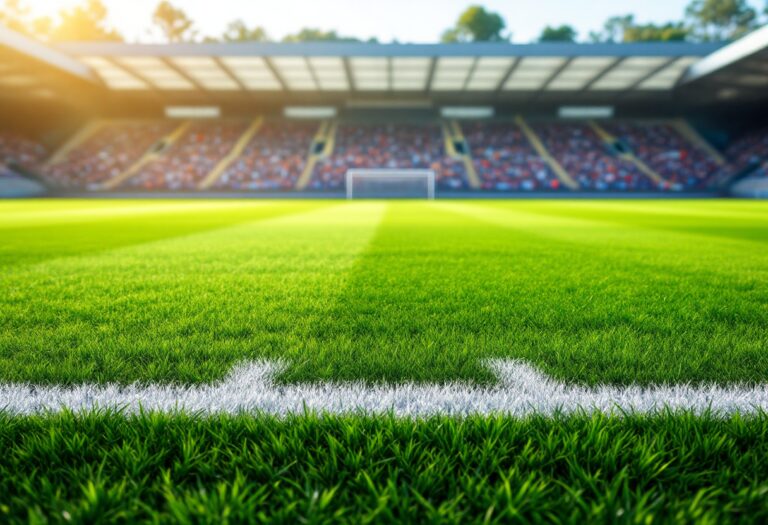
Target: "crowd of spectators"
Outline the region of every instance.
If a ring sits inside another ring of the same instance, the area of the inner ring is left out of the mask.
[[[299,177],[305,168],[314,136],[318,128],[318,123],[296,122],[270,122],[264,124],[258,132],[248,143],[240,156],[231,163],[213,187],[221,189],[242,190],[285,190],[294,188]]]
[[[63,159],[45,168],[44,175],[58,186],[73,187],[97,188],[106,181],[119,175],[139,159],[154,145],[173,129],[173,124],[167,121],[157,120],[155,121],[116,121],[103,124],[90,136],[80,144],[67,153]]]
[[[533,127],[549,152],[563,168],[579,185],[580,189],[596,191],[617,190],[650,190],[655,188],[656,184],[633,163],[623,158],[606,144],[589,125],[581,123],[537,123]]]
[[[247,127],[247,121],[223,121],[201,121],[193,123],[187,131],[156,160],[143,167],[136,175],[126,180],[123,186],[136,189],[151,190],[161,189],[174,190],[195,190],[199,184],[230,151]]]
[[[547,163],[536,151],[518,126],[512,123],[475,123],[464,127],[464,134],[471,151],[475,168],[483,190],[506,191],[531,191],[556,190],[561,188],[560,182]]]
[[[338,127],[333,154],[316,165],[310,185],[311,189],[337,189],[343,187],[347,170],[352,169],[431,169],[435,171],[437,186],[448,189],[460,189],[466,187],[465,171],[461,160],[449,157],[446,153],[441,128],[436,124],[343,124]]]
[[[671,125],[663,123],[615,122],[605,125],[606,129],[626,144],[633,153],[668,182],[669,189],[677,190],[705,188],[710,180],[721,168],[707,151],[689,142]]]
[[[30,170],[34,170],[43,160],[47,154],[46,148],[38,142],[29,139],[17,134],[8,132],[0,132],[0,176],[10,177],[16,175],[14,168],[19,167]]]
[[[749,174],[750,176],[761,177],[768,177],[768,128],[762,128],[746,133],[730,144],[726,151],[726,155],[729,161],[729,173],[735,175],[750,168],[754,168]]]
[[[723,169],[707,150],[691,143],[671,124],[615,121],[600,124],[620,142],[610,145],[590,126],[582,122],[537,122],[531,126],[551,155],[579,185],[581,190],[688,190],[705,188],[717,178],[726,179],[752,166],[751,176],[768,176],[768,127],[738,137],[723,153],[730,163]],[[333,153],[316,164],[308,190],[342,189],[348,169],[434,169],[439,188],[467,189],[463,160],[448,156],[440,124],[432,123],[343,123],[338,126]],[[62,187],[97,188],[121,173],[153,147],[162,147],[162,139],[180,123],[160,119],[153,121],[117,121],[103,124],[91,136],[50,167],[42,164],[48,152],[40,143],[9,133],[0,133],[0,176],[11,176],[15,167],[42,174]],[[252,137],[239,156],[229,164],[215,184],[216,189],[243,190],[292,190],[306,167],[318,122],[269,121]],[[561,189],[560,181],[548,163],[541,157],[517,124],[509,122],[470,122],[463,125],[464,136],[483,190],[494,191],[540,191]],[[232,149],[248,125],[245,121],[218,120],[193,122],[182,137],[138,173],[124,182],[123,187],[138,189],[193,190]],[[624,154],[632,153],[668,181],[660,187]]]

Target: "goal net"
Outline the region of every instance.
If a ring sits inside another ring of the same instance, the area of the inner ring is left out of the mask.
[[[346,193],[348,199],[365,198],[411,198],[434,199],[435,195],[435,174],[434,170],[414,169],[353,169],[346,172]]]

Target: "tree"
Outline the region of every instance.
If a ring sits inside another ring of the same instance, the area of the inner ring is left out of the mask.
[[[634,16],[630,14],[627,15],[610,17],[604,24],[603,31],[603,37],[602,41],[607,42],[620,42],[624,41],[624,35],[628,28],[634,26]]]
[[[459,42],[475,42],[498,41],[508,40],[508,37],[503,37],[502,32],[506,26],[504,19],[497,13],[488,11],[483,7],[478,5],[474,5],[469,7],[461,14],[454,27],[447,30],[443,33],[441,40],[448,43]]]
[[[157,6],[153,14],[153,21],[159,28],[168,42],[184,42],[193,41],[197,32],[194,28],[194,23],[183,10],[174,6],[166,0],[162,0]]]
[[[286,35],[283,39],[283,42],[361,42],[361,40],[355,37],[343,36],[339,35],[335,30],[326,31],[314,28],[302,28],[298,33]],[[367,40],[372,43],[377,41],[374,37]]]
[[[690,30],[681,22],[669,22],[662,25],[648,24],[631,26],[626,29],[623,38],[623,42],[673,41],[683,41],[687,40],[690,34]]]
[[[757,26],[757,15],[754,9],[749,6],[746,0],[693,0],[686,9],[686,14],[691,24],[693,37],[698,40],[709,41],[729,40],[739,38],[753,29]]]
[[[11,30],[23,33],[30,34],[29,8],[19,0],[5,0],[0,11],[0,23]]]
[[[602,32],[591,33],[590,37],[593,42],[640,42],[663,41],[683,41],[689,38],[690,31],[683,22],[669,22],[662,24],[637,24],[632,15],[610,17],[605,23]]]
[[[571,25],[562,25],[559,27],[552,27],[548,26],[543,29],[539,39],[540,42],[575,42],[577,36],[577,32]]]
[[[50,21],[40,20],[35,22],[38,31],[45,31],[46,25],[51,41],[75,41],[79,40],[96,41],[121,41],[122,37],[118,32],[108,26],[107,21],[108,10],[101,0],[86,0],[84,4],[79,5],[69,10],[62,10],[59,15],[58,23],[54,24]]]
[[[228,24],[226,31],[222,36],[222,40],[228,42],[241,42],[245,41],[256,42],[265,42],[270,40],[264,28],[257,26],[250,28],[247,26],[243,20],[239,19]]]

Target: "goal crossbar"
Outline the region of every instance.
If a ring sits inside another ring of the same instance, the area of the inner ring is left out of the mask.
[[[391,182],[417,180],[424,180],[426,183],[426,198],[432,201],[435,197],[435,183],[436,177],[434,171],[429,169],[351,169],[346,172],[346,195],[347,199],[354,199],[354,183],[356,179],[363,180],[372,180],[386,182]]]

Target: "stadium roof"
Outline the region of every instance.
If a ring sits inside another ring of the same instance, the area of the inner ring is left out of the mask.
[[[464,96],[476,99],[511,99],[535,96],[578,96],[608,100],[629,94],[654,97],[671,93],[678,81],[690,66],[721,47],[719,43],[559,44],[537,44],[519,45],[498,43],[433,45],[407,44],[308,43],[292,44],[255,43],[154,45],[86,43],[71,43],[58,47],[93,68],[111,91],[215,97],[277,94],[287,97],[302,98],[312,94],[326,97],[423,95],[431,98]]]
[[[718,100],[735,100],[764,99],[768,94],[768,25],[753,32],[737,41],[716,51],[692,65],[684,77],[682,82],[691,92],[709,96]]]
[[[285,43],[223,43],[183,44],[69,43],[49,46],[0,27],[0,96],[81,97],[84,88],[112,99],[130,97],[167,103],[172,101],[217,103],[230,101],[306,103],[404,100],[432,102],[511,103],[545,102],[566,103],[600,103],[680,101],[688,102],[753,101],[768,98],[768,26],[732,43],[675,43],[589,44],[552,43],[530,44],[485,43],[461,44]]]
[[[51,99],[59,98],[63,92],[62,87],[71,86],[76,91],[81,88],[98,82],[98,78],[87,65],[59,50],[47,46],[37,41],[0,26],[0,95],[4,97],[17,97]]]

